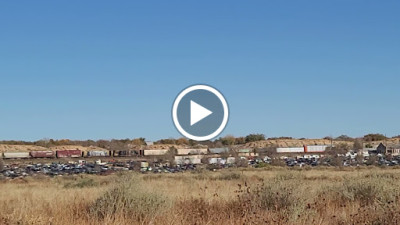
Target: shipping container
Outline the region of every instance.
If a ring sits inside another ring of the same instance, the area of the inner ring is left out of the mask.
[[[82,151],[80,150],[57,150],[56,153],[57,158],[75,158],[82,157]]]
[[[167,149],[157,149],[153,150],[144,150],[144,155],[147,156],[153,156],[166,155],[164,154],[168,153],[169,150]]]
[[[53,151],[31,151],[30,154],[33,158],[54,158],[55,156],[55,152]]]
[[[304,147],[287,147],[285,148],[277,148],[277,153],[304,153]]]
[[[30,158],[30,156],[29,152],[4,152],[3,154],[3,158],[8,159],[17,159]]]
[[[229,152],[229,148],[210,148],[209,151],[210,153],[215,154],[219,154]]]
[[[120,151],[116,150],[118,151],[113,151],[113,156],[127,157],[132,156],[137,156],[139,154],[138,151],[134,150],[118,150]]]
[[[309,153],[321,152],[325,152],[325,151],[328,146],[326,145],[307,145],[309,146],[304,146],[304,152]]]
[[[90,157],[105,157],[110,156],[109,151],[106,151],[102,150],[104,151],[98,150],[93,150],[91,151],[87,151],[87,156]]]
[[[249,153],[254,151],[251,149],[239,149],[238,152],[241,153]]]
[[[180,155],[193,155],[206,154],[208,153],[208,149],[177,149],[177,154]]]

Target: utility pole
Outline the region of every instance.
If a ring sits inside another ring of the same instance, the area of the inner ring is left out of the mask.
[[[384,138],[385,142],[384,140],[385,144],[385,150],[384,154],[386,155],[386,153],[388,148],[387,141],[387,137],[385,132],[385,140]]]

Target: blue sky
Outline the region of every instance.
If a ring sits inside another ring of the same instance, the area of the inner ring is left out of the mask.
[[[267,137],[286,136],[314,138],[344,134],[360,136],[374,131],[391,136],[400,134],[399,105],[400,59],[400,1],[337,0],[320,1],[151,1],[4,1],[0,3],[0,139],[33,140],[44,138],[100,139],[145,137],[150,140],[180,136],[172,124],[171,109],[174,98],[184,88],[192,84],[205,83],[218,88],[225,96],[230,106],[230,120],[222,135],[231,134],[238,136],[254,133],[264,133]]]

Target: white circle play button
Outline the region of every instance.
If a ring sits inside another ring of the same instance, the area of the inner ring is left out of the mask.
[[[184,136],[192,140],[201,141],[209,140],[219,135],[223,130],[228,122],[229,112],[228,105],[223,95],[216,89],[207,85],[194,85],[183,90],[176,98],[173,105],[172,116],[174,124],[179,132]]]

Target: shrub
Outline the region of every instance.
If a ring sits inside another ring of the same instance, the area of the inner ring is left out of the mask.
[[[286,165],[286,164],[283,160],[277,159],[272,159],[271,164],[273,166],[285,167]]]
[[[170,205],[168,199],[164,196],[160,194],[147,192],[141,187],[138,179],[130,177],[123,177],[116,185],[97,199],[89,208],[89,213],[93,216],[101,221],[107,218],[115,219],[119,216],[123,218],[127,218],[134,221],[142,221],[140,222],[150,221],[158,215],[162,214],[168,207]]]
[[[245,137],[245,141],[246,143],[259,141],[264,140],[265,140],[265,135],[263,134],[251,134],[249,135],[248,135]]]
[[[262,163],[258,163],[256,166],[256,168],[263,168],[271,166],[267,163],[261,162]]]
[[[66,183],[64,186],[64,188],[77,188],[94,187],[100,185],[92,179],[90,178],[82,178],[72,182]]]
[[[364,141],[378,141],[385,140],[387,137],[385,135],[381,134],[368,134],[364,136]]]
[[[258,198],[259,196],[259,201],[260,207],[264,209],[275,210],[280,210],[289,209],[295,201],[297,199],[294,199],[292,194],[294,189],[293,185],[288,186],[284,185],[281,185],[281,183],[273,183],[275,184],[267,183],[269,184],[264,184],[257,192]]]
[[[321,195],[330,199],[334,202],[340,203],[341,202],[350,202],[357,201],[363,206],[369,206],[369,205],[385,203],[395,201],[399,199],[399,191],[397,186],[392,184],[393,177],[384,175],[376,174],[372,174],[367,177],[360,177],[356,179],[345,179],[342,184],[332,186],[325,188]]]
[[[224,172],[226,173],[222,173],[216,178],[219,180],[237,180],[241,178],[241,174],[234,172]]]
[[[241,192],[243,194],[239,196],[239,202],[249,202],[250,205],[245,208],[250,208],[251,214],[257,213],[260,214],[274,214],[278,215],[279,220],[285,221],[284,224],[287,224],[291,220],[296,219],[298,215],[303,214],[306,197],[302,195],[299,183],[303,181],[303,176],[296,172],[288,172],[279,174],[271,180],[265,182],[253,189],[250,188],[245,185],[247,189]]]

